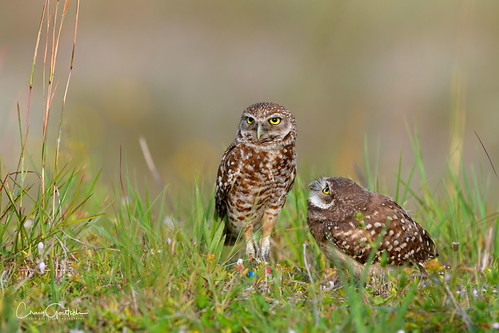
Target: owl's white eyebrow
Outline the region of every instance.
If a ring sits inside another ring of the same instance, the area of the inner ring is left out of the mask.
[[[314,190],[318,191],[322,191],[327,184],[329,186],[327,182],[323,179],[325,178],[321,178],[314,181],[309,185],[311,189],[314,188]]]
[[[279,114],[273,114],[271,115],[266,117],[266,119],[277,118],[281,118],[283,117]]]
[[[277,118],[281,118],[282,120],[282,115],[278,114],[273,114],[264,118],[266,119]],[[247,113],[244,113],[243,116],[244,117],[246,118],[247,117],[255,118],[255,116],[251,114]]]

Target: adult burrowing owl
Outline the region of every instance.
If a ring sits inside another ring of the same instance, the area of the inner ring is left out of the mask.
[[[395,202],[390,198],[384,195],[367,191],[351,180],[343,177],[334,177],[330,178],[322,178],[309,184],[311,190],[308,200],[308,224],[311,232],[319,246],[328,259],[334,263],[336,259],[342,265],[350,266],[353,270],[353,274],[358,278],[361,274],[373,248],[378,245],[377,250],[373,258],[373,263],[370,267],[370,272],[381,276],[383,272],[380,264],[384,258],[387,265],[400,266],[410,263],[416,264],[424,273],[422,266],[426,261],[438,257],[438,252],[435,244],[423,227],[417,223]]]
[[[257,258],[264,261],[268,260],[270,252],[270,236],[275,222],[285,202],[287,194],[293,185],[296,174],[296,154],[295,150],[296,132],[295,117],[281,105],[270,103],[258,103],[248,107],[242,114],[235,140],[227,149],[223,155],[218,171],[215,194],[217,219],[224,220],[225,224],[226,245],[234,244],[240,233],[246,242],[246,252],[250,260]],[[259,245],[254,237],[254,233],[261,229],[262,233]]]

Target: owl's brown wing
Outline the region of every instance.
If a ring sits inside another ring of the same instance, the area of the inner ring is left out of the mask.
[[[388,224],[378,251],[386,251],[388,263],[392,265],[403,265],[411,262],[418,265],[424,263],[428,260],[438,257],[438,252],[435,244],[430,236],[422,226],[413,220],[403,208],[390,198],[378,193],[376,199],[372,202],[379,208],[372,213],[369,219],[365,216],[366,226],[369,222],[375,229],[377,234],[383,230],[384,226],[383,221]]]
[[[228,195],[230,191],[240,174],[241,166],[240,157],[237,153],[238,150],[236,142],[233,142],[224,153],[218,170],[216,183],[215,196],[215,215],[214,217],[215,221],[220,221],[225,223],[224,234],[226,236],[225,241],[225,245],[234,245],[237,239],[237,235],[233,235],[228,228],[226,219],[227,213],[227,205]]]
[[[392,265],[403,265],[409,262],[420,264],[434,258],[438,257],[438,252],[435,244],[423,227],[413,220],[398,204],[388,197],[374,193],[365,210],[361,210],[347,221],[342,222],[326,227],[326,237],[335,243],[337,247],[361,263],[366,262],[372,249],[381,235],[382,239],[378,245],[376,253],[373,259],[375,262],[380,260],[383,252],[387,252],[387,262]]]
[[[236,144],[234,141],[226,150],[223,155],[220,165],[218,169],[215,193],[215,212],[219,220],[223,220],[227,214],[227,197],[236,179],[240,172],[240,164],[235,152]]]
[[[327,220],[323,225],[323,231],[326,239],[334,243],[334,244],[339,250],[361,263],[364,264],[367,260],[369,256],[371,248],[371,237],[367,230],[361,227],[359,220],[354,217],[350,217],[339,221]]]
[[[291,171],[289,184],[288,185],[286,193],[288,193],[292,188],[294,184],[296,176],[297,171],[296,164],[295,164],[292,171]]]

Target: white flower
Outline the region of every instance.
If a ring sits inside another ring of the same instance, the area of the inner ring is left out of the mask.
[[[168,216],[163,219],[163,224],[169,227],[174,228],[174,221],[173,217],[169,216]]]
[[[43,274],[45,270],[46,266],[44,262],[42,262],[44,261],[40,262],[38,266],[39,266],[40,272]]]
[[[130,198],[129,200],[128,196],[124,196],[126,197],[121,197],[121,201],[120,199],[122,205],[129,205],[130,203]]]
[[[24,228],[27,229],[31,228],[31,227],[33,224],[34,223],[32,219],[27,219],[25,223],[24,224]]]
[[[335,282],[333,281],[328,281],[327,283],[322,286],[322,290],[328,291],[333,290],[334,290],[336,286],[335,287]]]
[[[43,242],[39,242],[38,247],[38,252],[41,256],[43,254],[44,246]]]
[[[167,238],[167,242],[169,246],[170,245],[172,241],[171,238]]]
[[[401,329],[396,332],[398,333],[404,333],[406,332],[402,329]]]
[[[243,264],[243,259],[240,258],[238,259],[236,264],[239,266]]]
[[[492,324],[492,328],[495,329],[499,329],[499,322],[495,322]]]

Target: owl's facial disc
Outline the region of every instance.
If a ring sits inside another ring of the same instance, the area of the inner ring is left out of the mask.
[[[311,182],[309,186],[310,190],[311,190],[309,196],[308,200],[311,205],[321,209],[327,209],[333,206],[335,202],[331,187],[329,183],[326,178],[321,178],[321,179]]]
[[[284,138],[292,129],[292,125],[289,119],[278,114],[272,114],[262,117],[246,111],[242,116],[240,127],[241,134],[246,141],[252,143],[256,143],[265,145],[274,144]]]

